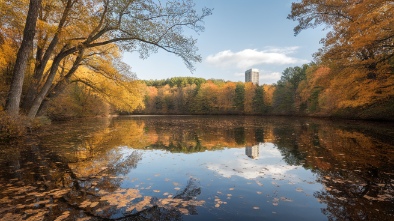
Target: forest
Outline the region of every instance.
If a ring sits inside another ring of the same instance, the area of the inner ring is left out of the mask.
[[[64,119],[80,117],[103,116],[112,114],[225,114],[314,116],[362,119],[394,120],[394,5],[392,1],[379,0],[346,1],[324,0],[305,0],[293,3],[287,18],[298,23],[294,30],[295,36],[307,29],[323,27],[329,32],[321,41],[322,47],[315,53],[313,62],[283,70],[281,79],[274,85],[254,85],[250,83],[233,82],[217,79],[205,79],[190,77],[178,77],[169,79],[141,81],[122,60],[122,52],[133,51],[145,58],[159,49],[179,56],[190,71],[194,70],[194,64],[203,60],[197,52],[196,39],[188,37],[185,32],[201,33],[204,29],[204,19],[212,14],[212,9],[204,8],[197,13],[193,0],[171,1],[164,7],[156,0],[116,0],[112,1],[70,0],[25,0],[17,1],[5,0],[0,2],[0,102],[1,132],[7,134],[18,129],[10,129],[12,124],[39,119]]]

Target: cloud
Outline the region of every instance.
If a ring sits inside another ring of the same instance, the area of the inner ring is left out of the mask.
[[[281,73],[277,72],[274,72],[270,73],[260,73],[259,79],[261,80],[259,81],[269,84],[276,83],[281,77]]]
[[[211,65],[223,68],[235,67],[242,70],[258,65],[266,64],[277,65],[282,65],[303,63],[307,63],[307,60],[300,59],[289,56],[289,54],[295,53],[298,49],[298,47],[289,47],[285,48],[268,48],[265,50],[259,51],[255,49],[245,49],[241,51],[237,52],[232,52],[231,50],[227,50],[216,53],[217,54],[207,56],[206,62]]]
[[[287,54],[285,55],[290,54],[292,54],[296,52],[300,47],[298,46],[294,46],[290,47],[279,48],[271,47],[265,47],[268,49],[264,50],[264,51],[272,53],[276,53]]]

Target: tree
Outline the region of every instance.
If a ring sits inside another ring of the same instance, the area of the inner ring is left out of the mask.
[[[266,113],[267,110],[264,99],[264,90],[263,86],[258,86],[255,88],[255,92],[254,94],[252,106],[253,108],[253,112],[257,114],[262,114]]]
[[[252,114],[253,112],[253,99],[255,95],[255,91],[256,85],[255,85],[251,82],[247,82],[243,85],[245,85],[245,89],[244,106],[244,110],[245,114]]]
[[[201,23],[205,17],[211,14],[211,9],[203,8],[201,14],[196,13],[195,6],[192,0],[178,1],[170,1],[165,4],[155,0],[117,0],[111,1],[105,0],[97,1],[81,0],[68,0],[64,1],[49,1],[45,3],[40,14],[39,38],[37,42],[34,66],[34,71],[23,105],[24,109],[30,117],[35,117],[44,100],[48,98],[48,94],[60,94],[73,79],[78,68],[85,65],[90,58],[100,56],[107,46],[115,44],[122,50],[129,51],[138,51],[141,57],[145,58],[160,49],[178,55],[190,70],[194,70],[194,63],[201,61],[201,57],[197,54],[196,41],[193,37],[185,36],[185,28],[200,33],[204,28]],[[66,60],[68,68],[62,73],[62,66]]]
[[[12,78],[11,86],[8,95],[6,106],[6,110],[8,114],[13,115],[18,115],[23,83],[25,74],[25,70],[27,66],[29,56],[33,48],[33,44],[35,33],[38,15],[42,0],[30,0],[28,13],[26,18],[26,22],[23,33],[23,38],[22,43],[18,51],[14,67]]]
[[[245,85],[242,83],[237,83],[235,90],[234,105],[235,108],[238,113],[243,113],[244,111],[245,92]]]
[[[220,86],[219,91],[217,96],[218,102],[218,108],[221,114],[228,114],[234,112],[234,101],[235,93],[236,83],[232,82],[227,82]]]
[[[280,114],[293,114],[298,111],[299,106],[295,106],[299,98],[297,95],[297,89],[299,85],[306,77],[306,71],[309,65],[304,65],[301,67],[290,67],[285,69],[282,73],[281,79],[277,83],[276,89],[273,95],[273,105],[274,111]]]
[[[295,36],[305,29],[314,28],[323,24],[329,28],[326,38],[322,40],[323,48],[315,55],[319,60],[341,66],[366,69],[366,75],[372,78],[378,74],[393,73],[394,65],[394,31],[393,27],[394,17],[394,6],[391,1],[383,0],[365,0],[361,1],[355,0],[348,1],[326,0],[304,0],[297,3],[292,3],[292,11],[287,18],[298,21],[298,25],[294,29]]]

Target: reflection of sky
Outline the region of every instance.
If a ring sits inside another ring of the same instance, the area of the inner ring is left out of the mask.
[[[208,169],[215,171],[224,177],[229,178],[232,176],[238,176],[242,177],[246,179],[254,179],[260,177],[266,177],[283,178],[291,176],[291,171],[296,170],[300,166],[290,166],[283,162],[282,157],[279,151],[275,148],[273,144],[269,143],[259,144],[259,153],[258,160],[254,160],[247,157],[243,149],[230,149],[233,151],[226,151],[231,153],[233,156],[222,156],[218,157],[217,161],[208,163],[207,166]]]
[[[252,159],[245,154],[245,148],[227,148],[220,150],[191,153],[172,153],[166,150],[150,149],[141,150],[129,149],[122,149],[123,154],[127,155],[136,150],[142,157],[137,166],[126,175],[121,185],[122,188],[137,188],[141,194],[159,198],[166,198],[168,194],[175,195],[187,185],[187,181],[192,178],[196,180],[202,191],[195,199],[206,201],[204,208],[198,208],[199,212],[198,220],[210,220],[217,216],[225,220],[259,220],[263,217],[274,218],[269,215],[275,216],[272,211],[279,212],[283,215],[281,220],[290,220],[293,216],[298,220],[322,220],[321,208],[323,206],[314,199],[313,193],[321,189],[321,184],[315,182],[314,174],[300,166],[288,166],[274,144],[265,143],[258,145],[259,153],[258,158]],[[226,201],[217,209],[217,200]],[[291,199],[285,202],[281,199]],[[261,208],[255,211],[254,207]],[[302,214],[308,214],[307,218]],[[280,206],[275,206],[278,202]],[[249,212],[253,209],[253,213]]]

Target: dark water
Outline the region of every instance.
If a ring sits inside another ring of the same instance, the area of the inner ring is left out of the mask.
[[[302,220],[394,220],[394,124],[351,121],[332,121],[311,119],[246,117],[134,116],[108,119],[56,123],[23,146],[2,146],[0,152],[0,220]]]

